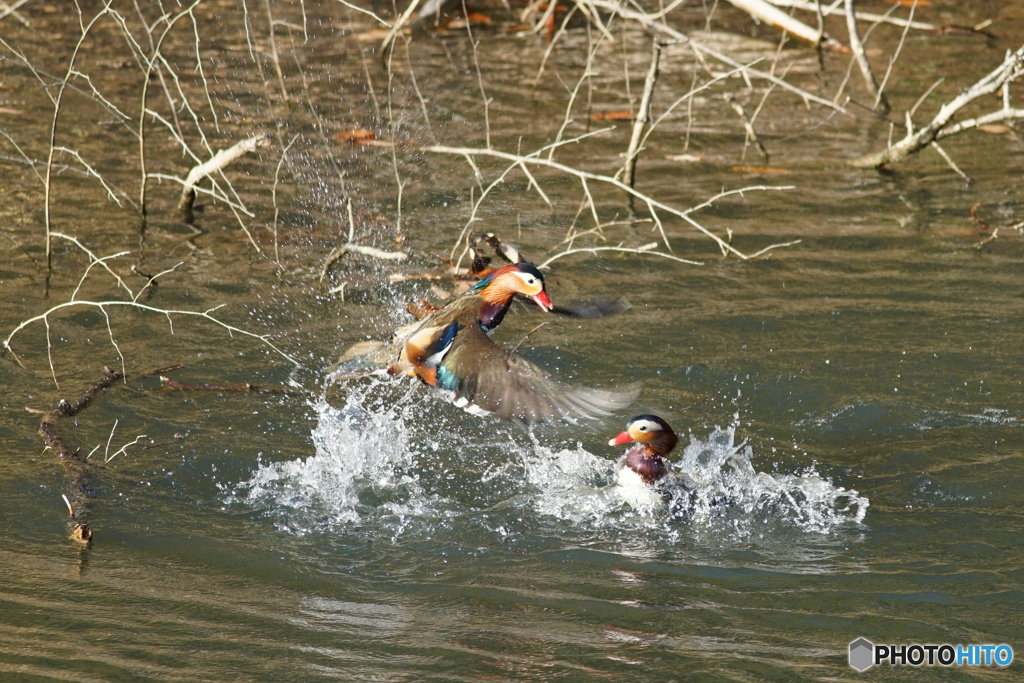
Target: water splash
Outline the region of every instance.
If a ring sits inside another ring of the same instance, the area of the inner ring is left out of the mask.
[[[415,449],[410,447],[411,436],[399,402],[389,409],[365,410],[361,393],[351,393],[343,407],[333,407],[324,401],[313,406],[319,417],[311,438],[316,452],[308,458],[261,464],[250,479],[240,484],[229,500],[263,512],[277,519],[279,528],[302,535],[311,531],[323,531],[356,525],[372,519],[381,524],[402,525],[407,519],[428,515],[431,499],[421,486],[416,469]]]
[[[398,536],[413,527],[429,534],[441,524],[511,511],[531,510],[535,519],[557,519],[575,529],[613,533],[646,528],[674,533],[680,529],[707,530],[739,539],[765,535],[772,527],[827,534],[840,525],[863,522],[869,501],[853,490],[839,487],[810,469],[796,474],[758,472],[752,464],[752,447],[735,441],[737,427],[717,428],[704,440],[694,436],[673,464],[674,473],[685,476],[689,486],[669,486],[665,495],[645,489],[641,500],[616,482],[617,458],[591,453],[581,446],[553,449],[519,428],[464,416],[423,391],[415,384],[371,377],[349,390],[343,407],[333,407],[324,401],[311,406],[319,416],[311,438],[316,453],[305,458],[260,464],[252,476],[228,494],[229,501],[274,518],[280,529],[297,534],[361,529],[360,534]]]
[[[635,523],[646,518],[649,524],[687,524],[708,528],[727,528],[732,536],[742,537],[758,535],[768,526],[788,526],[804,531],[826,534],[841,525],[862,523],[870,502],[855,490],[838,487],[811,469],[795,474],[758,472],[752,464],[753,452],[749,445],[735,442],[736,426],[714,429],[706,441],[694,436],[673,465],[676,482],[665,487],[663,496],[648,488],[648,497],[637,500],[637,493],[616,483],[615,474],[619,463],[590,454],[584,449],[548,451],[541,447],[524,457],[525,479],[536,490],[532,504],[539,513],[571,520],[582,525],[602,525],[630,520]]]

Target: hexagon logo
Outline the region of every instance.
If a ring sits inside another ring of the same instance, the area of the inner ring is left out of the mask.
[[[863,672],[873,665],[873,658],[874,644],[862,637],[849,643],[849,665],[858,671]]]

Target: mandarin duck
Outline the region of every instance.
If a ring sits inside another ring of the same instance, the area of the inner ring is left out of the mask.
[[[613,446],[634,442],[634,446],[627,450],[620,461],[620,465],[616,474],[616,481],[625,500],[633,507],[639,510],[649,510],[660,507],[673,498],[679,503],[686,502],[696,485],[688,475],[674,475],[664,459],[677,445],[678,437],[666,421],[657,416],[646,414],[632,418],[624,431],[609,440],[608,444]]]
[[[397,362],[389,366],[389,374],[409,374],[442,391],[457,406],[477,415],[490,415],[532,423],[606,415],[627,405],[639,394],[636,386],[618,391],[568,385],[552,378],[544,371],[492,342],[489,336],[500,323],[517,295],[525,296],[545,312],[551,312],[553,306],[546,292],[543,275],[534,265],[523,262],[505,266],[491,272],[465,292],[426,316],[405,339]]]

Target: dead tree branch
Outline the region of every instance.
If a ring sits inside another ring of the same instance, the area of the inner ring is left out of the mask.
[[[646,77],[639,110],[635,118],[630,141],[625,160],[623,182],[630,187],[634,187],[636,165],[641,146],[641,139],[646,125],[650,117],[651,105],[654,89],[658,76],[659,64],[662,46],[655,38],[652,49],[651,63]]]
[[[858,21],[884,23],[896,26],[913,28],[918,30],[933,31],[940,30],[934,24],[892,17],[887,14],[882,15],[860,11],[856,11],[855,16]],[[813,2],[805,0],[773,0],[773,4],[818,13],[825,17],[833,15],[846,15],[846,10],[836,6],[840,3],[834,2],[828,5],[818,2]]]
[[[458,148],[442,146],[430,146],[421,149],[427,152],[464,156],[469,159],[476,156],[492,157],[524,165],[535,165],[552,169],[574,176],[579,180],[590,201],[593,211],[597,211],[590,192],[588,181],[603,183],[618,188],[634,198],[646,204],[661,232],[662,239],[669,251],[672,251],[657,212],[659,210],[680,218],[717,243],[723,254],[732,254],[744,260],[752,257],[740,251],[728,242],[700,224],[691,215],[701,207],[695,207],[688,210],[681,210],[663,203],[636,190],[616,178],[584,171],[538,157],[534,155],[522,156],[510,154],[493,149],[465,148]],[[718,196],[756,190],[772,190],[793,189],[789,187],[756,186],[723,193]],[[763,252],[780,245],[773,245],[759,253]]]
[[[730,4],[748,13],[752,16],[812,45],[828,50],[839,52],[846,52],[847,48],[830,36],[792,17],[764,0],[727,0]]]
[[[900,161],[941,139],[984,125],[1011,120],[1024,119],[1024,109],[1014,108],[1010,105],[1009,84],[1024,72],[1024,46],[1013,52],[1009,52],[1002,64],[942,107],[929,124],[915,132],[908,117],[907,134],[903,139],[879,152],[862,156],[849,162],[852,166],[860,168],[873,168]],[[1003,88],[1002,107],[996,111],[951,125],[952,120],[966,105],[983,96],[993,94]]]
[[[261,149],[269,148],[271,141],[268,134],[243,139],[228,149],[218,151],[211,159],[192,168],[183,182],[183,186],[177,209],[179,216],[183,222],[190,224],[194,222],[193,206],[196,196],[196,184],[213,173],[220,172],[231,163],[248,153]]]
[[[699,42],[684,33],[654,18],[659,15],[650,15],[628,8],[613,0],[587,0],[588,4],[607,12],[638,23],[649,30],[656,31],[687,45],[700,54],[706,54],[718,61],[734,68],[743,68],[746,77],[766,80],[801,97],[806,102],[813,102],[838,112],[847,113],[843,107],[791,84],[771,73],[743,66],[735,60],[705,44]]]
[[[860,70],[866,86],[874,101],[873,107],[883,115],[887,114],[890,110],[890,106],[880,88],[868,61],[864,45],[857,27],[854,5],[854,0],[845,0],[847,25],[850,45],[856,62]]]
[[[70,497],[65,496],[70,515],[69,523],[69,538],[86,544],[92,541],[92,531],[89,521],[91,510],[90,494],[91,484],[91,476],[90,469],[85,461],[79,457],[79,449],[70,450],[61,432],[61,423],[65,418],[73,417],[85,409],[98,393],[108,388],[123,377],[121,373],[113,371],[110,367],[104,367],[104,377],[90,388],[73,405],[62,399],[55,409],[46,413],[40,425],[39,432],[47,448],[53,451],[64,469],[72,491]]]

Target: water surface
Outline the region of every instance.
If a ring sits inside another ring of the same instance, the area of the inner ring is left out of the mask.
[[[0,496],[5,543],[0,552],[0,671],[13,679],[64,680],[734,680],[851,678],[846,645],[861,635],[877,643],[1007,643],[1017,648],[1021,622],[1022,284],[1019,181],[1024,157],[1017,133],[975,133],[943,144],[974,182],[969,185],[930,152],[885,173],[849,170],[841,162],[883,144],[888,131],[859,109],[838,116],[776,89],[756,117],[771,159],[759,159],[721,93],[732,89],[752,113],[766,91],[733,78],[662,123],[640,159],[638,189],[680,209],[747,185],[794,186],[727,197],[699,214],[700,222],[749,254],[772,244],[801,240],[760,260],[723,259],[716,245],[679,220],[664,219],[671,248],[700,267],[649,255],[602,252],[561,257],[549,268],[548,289],[555,302],[627,295],[632,307],[613,318],[551,321],[522,344],[522,355],[573,381],[602,386],[642,380],[644,393],[629,412],[596,421],[531,429],[468,416],[412,383],[369,377],[324,390],[324,371],[351,343],[383,337],[409,320],[404,304],[451,281],[390,280],[392,274],[440,273],[482,190],[463,157],[423,152],[422,145],[485,147],[489,136],[478,83],[487,90],[490,144],[497,150],[530,152],[554,140],[596,34],[575,23],[552,51],[534,87],[547,42],[520,31],[496,8],[492,24],[475,26],[476,58],[464,31],[421,32],[396,49],[390,89],[368,18],[333,2],[274,6],[288,105],[281,102],[263,10],[248,6],[252,49],[235,3],[203,3],[197,13],[210,100],[219,117],[200,115],[215,149],[258,131],[272,134],[272,149],[240,161],[227,174],[254,218],[243,218],[258,252],[228,207],[205,199],[194,228],[175,219],[176,184],[150,181],[149,218],[143,230],[137,209],[138,159],[130,133],[110,112],[70,95],[57,143],[75,147],[119,193],[121,208],[90,177],[67,170],[56,177],[51,207],[54,229],[76,236],[98,256],[130,251],[110,264],[137,292],[144,283],[129,267],[153,274],[182,263],[141,299],[159,309],[218,310],[223,321],[268,337],[298,365],[257,341],[195,319],[130,312],[80,308],[52,316],[49,342],[42,323],[20,332],[1,362],[4,467]],[[13,148],[4,148],[3,332],[73,296],[90,260],[68,241],[55,241],[52,276],[46,278],[41,184]],[[947,78],[920,109],[920,120],[1017,46],[1013,9],[982,2],[927,9],[925,21],[970,24],[998,15],[997,39],[910,33],[888,90],[896,112],[904,112],[937,78]],[[605,445],[634,413],[665,416],[683,437],[672,461],[702,483],[699,505],[687,515],[630,509],[612,486],[619,449]],[[494,230],[539,262],[560,251],[572,224],[582,233],[595,227],[578,180],[539,170],[548,205],[516,171],[481,204],[472,230]],[[101,377],[104,364],[129,374],[64,427],[69,442],[90,453],[93,544],[87,551],[65,539],[67,476],[36,435],[41,411],[78,396]],[[734,11],[718,10],[708,40],[741,61],[776,60],[791,82],[830,99],[842,84],[848,59],[786,44]],[[629,109],[624,73],[635,98],[649,57],[649,37],[631,25],[612,24],[616,44],[599,51],[563,138],[604,127],[591,113]],[[6,54],[3,128],[35,159],[44,159],[52,107],[31,71]],[[78,63],[118,107],[135,113],[141,77],[114,22],[102,22]],[[45,73],[63,74],[69,55],[46,52],[49,36],[77,37],[78,26],[31,2],[22,9],[32,28],[4,18],[3,35]],[[575,246],[640,246],[661,239],[641,205],[633,221],[623,193],[592,185],[604,235],[582,235]],[[628,121],[614,130],[557,150],[556,161],[597,173],[613,175],[628,142]],[[683,46],[666,48],[655,113],[707,75]],[[290,387],[295,394],[162,390],[151,370],[178,363],[179,382]],[[173,35],[166,50],[195,103],[203,102],[191,27]],[[190,166],[160,123],[150,120],[150,171],[183,176]],[[402,263],[348,253],[321,276],[330,251],[348,239],[350,198],[356,243],[412,254]],[[513,312],[494,338],[511,346],[548,318],[524,308]],[[125,299],[110,276],[93,267],[77,299]],[[350,146],[335,137],[359,126],[399,146]],[[882,65],[900,41],[900,30],[881,26],[872,36]],[[1014,672],[980,668],[942,671],[950,679],[1004,679]],[[705,14],[697,8],[681,10],[674,25],[699,33]],[[880,668],[869,675],[896,680],[935,672]],[[994,242],[969,216],[974,204],[981,219],[1002,229]],[[481,161],[484,188],[506,167]],[[103,465],[104,457],[141,435],[140,443]]]

